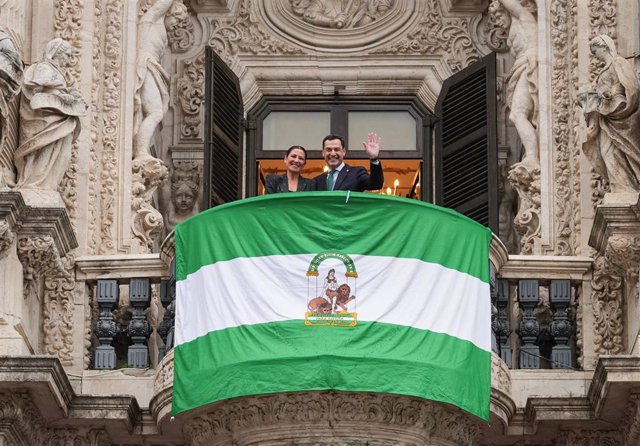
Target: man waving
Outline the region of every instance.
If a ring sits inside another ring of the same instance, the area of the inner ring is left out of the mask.
[[[370,174],[364,167],[350,166],[344,163],[344,157],[347,152],[344,140],[341,136],[331,134],[325,137],[322,144],[322,153],[329,170],[325,173],[315,178],[317,190],[347,190],[354,191],[377,190],[383,187],[384,180],[382,166],[378,158],[381,138],[375,133],[369,133],[367,141],[363,143],[364,149],[370,160]]]

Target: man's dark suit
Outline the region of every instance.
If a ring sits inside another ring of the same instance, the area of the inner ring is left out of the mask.
[[[333,190],[347,190],[354,191],[377,190],[383,187],[384,180],[382,167],[381,163],[376,164],[370,163],[370,175],[364,167],[345,165],[339,172],[334,184]],[[315,178],[317,190],[326,190],[327,176],[327,172]]]
[[[289,192],[287,174],[279,175],[271,174],[266,177],[265,192],[267,194],[276,193]],[[312,179],[299,176],[298,182],[297,191],[312,191],[316,190],[316,182]]]

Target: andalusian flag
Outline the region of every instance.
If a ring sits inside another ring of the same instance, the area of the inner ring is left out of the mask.
[[[417,201],[370,194],[339,192],[316,192],[271,195],[234,202],[208,210],[178,225],[175,232],[177,283],[173,415],[223,399],[259,394],[329,389],[409,395],[454,404],[488,421],[489,416],[491,336],[488,252],[491,235],[488,229],[453,211]]]

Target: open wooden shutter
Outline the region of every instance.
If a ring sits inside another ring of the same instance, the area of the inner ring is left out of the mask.
[[[237,76],[209,46],[205,51],[205,136],[204,159],[204,196],[203,210],[221,204],[242,198],[242,147],[243,125],[243,106],[241,93]]]
[[[493,53],[445,80],[435,110],[440,122],[436,125],[435,140],[436,203],[453,209],[489,227],[494,233],[498,234],[498,171],[496,129],[496,95],[495,54]]]

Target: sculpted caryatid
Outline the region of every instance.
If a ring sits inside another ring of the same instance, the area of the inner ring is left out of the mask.
[[[20,54],[11,36],[0,28],[0,188],[6,185],[13,186],[14,181],[13,166],[13,152],[15,149],[15,141],[11,145],[7,144],[7,139],[9,112],[9,105],[14,98],[18,95],[22,83],[23,73],[23,66]]]
[[[351,28],[366,25],[378,19],[387,13],[393,5],[395,0],[291,0],[292,11],[302,17],[304,21],[318,26],[341,29],[344,28]]]
[[[609,181],[611,192],[640,192],[640,83],[635,73],[632,63],[619,55],[611,38],[605,35],[600,35],[591,40],[590,47],[592,54],[603,63],[604,67],[597,77],[591,90],[579,93],[578,100],[585,113],[586,129],[584,136],[583,150],[596,172]]]
[[[539,157],[537,127],[538,61],[536,6],[533,0],[496,0],[491,6],[491,11],[496,17],[496,21],[504,26],[509,26],[509,31],[507,43],[515,61],[507,80],[507,104],[510,109],[509,119],[514,123],[525,150],[523,162],[530,162],[535,165],[539,164]],[[504,15],[503,10],[508,12],[508,16]]]
[[[178,0],[157,0],[140,19],[138,26],[137,61],[137,77],[134,101],[134,115],[135,123],[133,149],[133,159],[151,158],[150,149],[152,137],[158,125],[162,120],[168,109],[169,99],[169,76],[160,64],[161,59],[168,44],[167,27],[178,26],[187,18],[188,14],[186,7]]]
[[[20,107],[20,140],[14,158],[18,176],[17,187],[24,188],[56,190],[70,162],[72,151],[72,145],[80,130],[79,117],[86,113],[86,104],[78,91],[69,89],[61,68],[67,64],[73,50],[67,41],[57,38],[46,44],[43,60],[32,65],[25,70]]]

